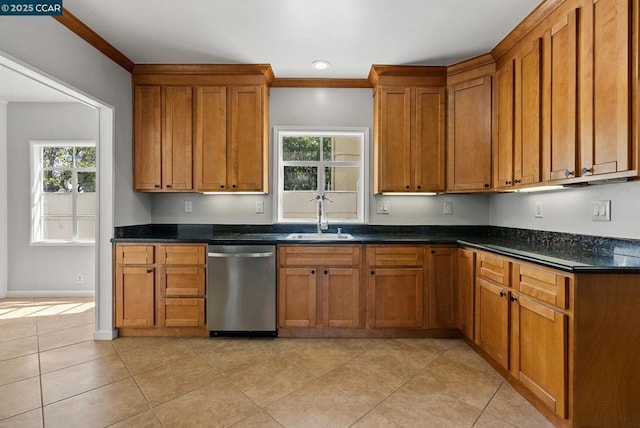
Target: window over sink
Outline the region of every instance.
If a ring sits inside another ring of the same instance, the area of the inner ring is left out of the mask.
[[[277,222],[286,222],[311,223],[318,220],[318,196],[323,197],[323,217],[330,222],[339,223],[365,223],[365,199],[366,187],[365,183],[368,147],[368,128],[326,128],[274,127],[276,169],[277,175],[275,182],[277,193]]]

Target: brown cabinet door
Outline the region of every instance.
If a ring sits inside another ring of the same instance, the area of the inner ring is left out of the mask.
[[[263,116],[263,101],[262,86],[250,86],[246,87],[229,87],[229,110],[230,114],[228,134],[227,163],[227,190],[234,191],[265,191],[265,178],[264,157],[269,155],[264,151],[265,143]]]
[[[196,87],[195,92],[195,114],[194,121],[195,125],[194,176],[194,186],[197,191],[226,191],[227,183],[227,87]]]
[[[457,257],[458,249],[453,247],[444,247],[438,248],[428,248],[428,308],[429,322],[428,324],[430,328],[458,328],[458,294]]]
[[[497,362],[508,370],[509,344],[508,328],[509,318],[509,297],[510,293],[505,289],[480,277],[476,277],[476,311],[475,340],[478,345]]]
[[[192,88],[188,86],[165,86],[163,90],[163,111],[162,154],[162,190],[177,190],[184,191],[193,189],[192,182]]]
[[[162,183],[161,168],[162,142],[161,127],[162,121],[161,86],[135,86],[134,93],[134,188],[139,191],[160,190]]]
[[[510,188],[514,185],[513,180],[514,129],[514,80],[514,62],[511,58],[502,66],[497,70],[495,79],[497,136],[494,141],[493,156],[494,187],[498,189]]]
[[[115,314],[115,327],[151,327],[155,325],[155,269],[151,266],[116,266],[115,277],[115,300],[114,304]]]
[[[401,192],[411,190],[411,89],[407,87],[386,87],[382,86],[377,89],[376,100],[377,114],[375,119],[376,123],[374,150],[374,185],[374,193],[391,192]]]
[[[463,191],[488,190],[491,186],[491,157],[492,135],[492,78],[488,76],[457,84],[449,91],[449,103],[447,188],[451,191]]]
[[[546,141],[545,145],[548,149],[545,170],[545,177],[547,181],[562,180],[575,177],[577,164],[577,82],[578,60],[578,10],[576,9],[555,23],[545,34],[545,62],[546,66],[543,93],[548,94],[544,108],[545,116],[543,123],[547,124],[544,133]]]
[[[189,296],[204,296],[206,280],[204,267],[190,266],[175,266],[171,267],[160,267],[160,284],[162,297]]]
[[[413,327],[420,328],[424,327],[424,277],[422,268],[378,268],[370,270],[368,277],[367,304],[367,311],[368,327]]]
[[[445,88],[438,87],[426,88],[420,87],[415,89],[415,128],[412,158],[414,165],[413,181],[410,190],[419,192],[423,191],[432,192],[445,190]]]
[[[630,47],[633,39],[630,8],[632,3],[628,0],[587,0],[582,10],[584,27],[581,50],[582,69],[581,104],[581,175],[595,175],[623,171],[631,169],[630,150],[631,144],[630,119],[632,115],[630,97],[633,92],[631,66],[633,55]]]
[[[515,112],[514,157],[514,185],[541,183],[542,139],[542,91],[542,39],[538,38],[532,42],[530,50],[526,50],[517,58],[515,66],[515,99],[516,105]]]
[[[160,307],[159,322],[160,326],[169,327],[201,327],[205,326],[205,298],[163,298]]]
[[[339,327],[356,328],[360,327],[360,269],[356,268],[321,268],[322,282],[321,298],[322,324],[329,327]]]
[[[567,316],[542,305],[524,296],[519,296],[512,306],[512,327],[515,331],[516,340],[513,344],[514,348],[513,369],[524,386],[530,390],[548,407],[563,418],[567,418],[567,372],[566,368],[568,343],[567,334]]]
[[[316,327],[317,309],[316,310],[317,299],[317,268],[279,268],[278,293],[278,311],[279,327],[283,328],[290,327]]]
[[[471,340],[474,340],[474,320],[475,272],[475,252],[467,249],[458,249],[458,278],[459,300],[459,328],[465,336]]]

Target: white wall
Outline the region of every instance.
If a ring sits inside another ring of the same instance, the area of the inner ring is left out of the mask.
[[[270,99],[270,159],[273,160],[273,126],[299,126],[368,127],[371,139],[373,132],[373,95],[371,89],[302,88],[272,88]],[[270,224],[274,223],[273,184],[271,179],[269,195],[211,195],[189,194],[152,194],[152,223],[208,223],[231,224]],[[369,194],[369,224],[428,225],[466,225],[489,224],[489,197],[482,195],[450,195],[433,197],[421,196],[374,196]],[[389,202],[391,209],[389,214],[376,214],[376,204],[379,199]],[[454,212],[451,216],[443,214],[443,204],[445,200],[454,202]],[[255,201],[264,201],[264,214],[255,214]],[[192,201],[193,213],[184,213],[184,201]],[[271,163],[269,175],[273,176],[273,161]]]
[[[0,51],[5,53],[77,89],[114,107],[115,113],[114,122],[115,158],[114,225],[144,224],[150,222],[150,202],[147,194],[133,192],[132,177],[132,98],[130,73],[123,69],[65,27],[50,17],[36,16],[0,16]]]
[[[521,228],[623,238],[640,239],[640,182],[630,182],[626,183],[593,185],[582,188],[563,190],[545,193],[515,194],[491,195],[491,225],[497,226]],[[611,200],[611,222],[591,221],[592,204],[596,200]],[[534,213],[536,200],[543,203],[543,218],[535,218]]]
[[[7,169],[9,179],[8,194],[8,222],[11,226],[8,233],[8,243],[9,249],[8,294],[20,296],[31,295],[93,295],[95,288],[95,250],[93,246],[30,246],[31,220],[30,140],[87,140],[98,141],[99,133],[98,110],[76,103],[9,103],[7,108],[8,152],[9,163]],[[76,277],[79,273],[84,276],[84,284],[76,284]]]
[[[8,281],[8,237],[7,218],[8,200],[7,193],[8,189],[7,160],[7,103],[0,100],[0,298],[6,298]]]

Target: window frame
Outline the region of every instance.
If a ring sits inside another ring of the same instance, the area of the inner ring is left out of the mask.
[[[323,186],[318,188],[317,194],[333,191],[324,189],[325,181],[325,175],[323,166],[356,166],[360,167],[359,176],[359,187],[357,191],[357,202],[361,216],[355,219],[329,219],[330,223],[341,224],[364,224],[368,223],[369,179],[370,175],[369,152],[370,143],[368,127],[326,127],[304,126],[273,126],[273,155],[274,171],[273,188],[274,198],[273,202],[274,214],[274,223],[313,224],[317,223],[317,218],[308,219],[300,218],[283,218],[284,166],[318,166],[318,184]],[[361,138],[360,157],[360,162],[330,161],[323,161],[321,166],[319,161],[283,161],[282,156],[282,145],[283,137],[299,136],[300,137],[309,136],[325,137],[340,136],[355,136]]]
[[[89,140],[30,140],[30,155],[31,211],[30,234],[30,246],[95,246],[95,234],[93,239],[78,239],[78,213],[77,198],[79,193],[76,185],[72,186],[72,217],[73,236],[71,240],[61,239],[46,239],[42,237],[44,215],[40,214],[41,206],[41,196],[44,192],[42,186],[42,172],[50,168],[42,168],[41,148],[46,147],[94,147],[96,151],[96,166],[92,168],[82,167],[75,167],[70,168],[74,182],[77,183],[77,172],[94,172],[96,177],[95,218],[95,227],[98,227],[98,173],[99,155],[97,141]]]

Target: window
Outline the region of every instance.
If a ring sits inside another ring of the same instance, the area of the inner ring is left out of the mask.
[[[68,243],[95,243],[96,207],[96,147],[94,142],[41,142],[31,141],[32,166],[32,231],[31,242],[63,244]]]
[[[321,130],[312,130],[296,128],[275,128],[275,139],[277,143],[276,158],[278,175],[277,180],[277,222],[316,222],[318,213],[317,201],[313,198],[319,195],[327,198],[323,204],[323,214],[326,220],[342,223],[361,223],[365,221],[365,171],[368,136],[368,128]]]

